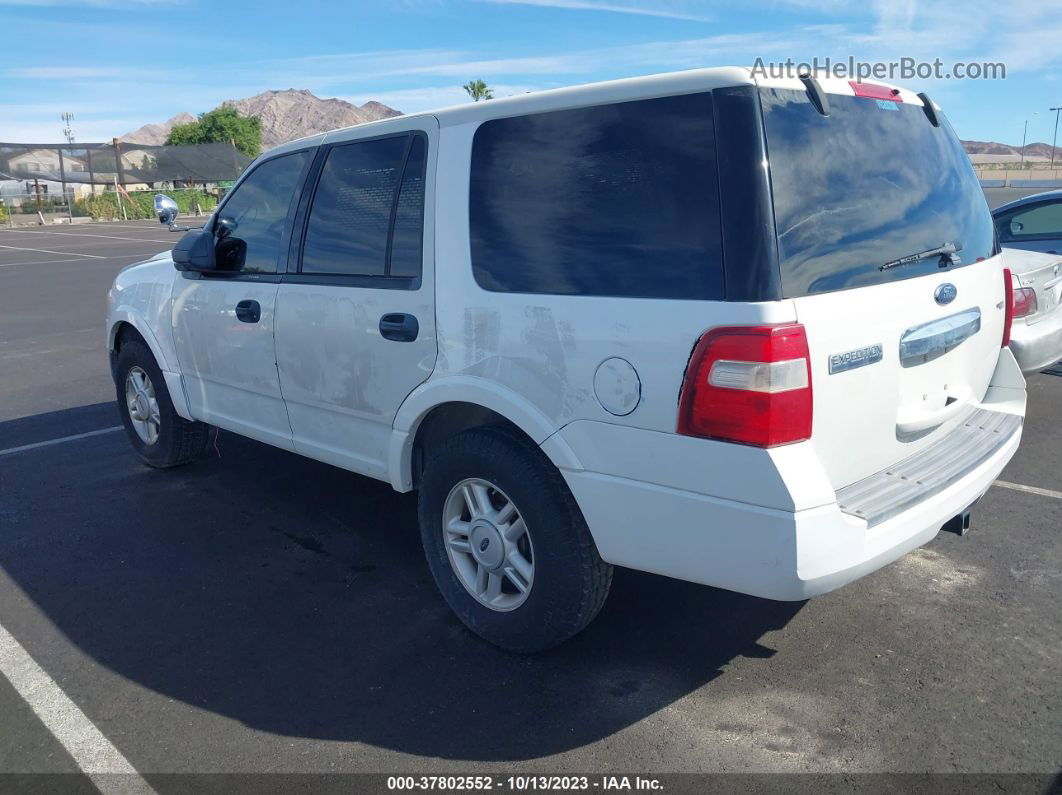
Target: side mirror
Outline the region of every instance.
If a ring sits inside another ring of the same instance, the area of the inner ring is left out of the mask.
[[[236,230],[237,224],[233,219],[226,217],[218,217],[215,223],[215,232],[216,236],[219,241],[226,239]]]
[[[178,206],[174,199],[164,194],[159,193],[154,196],[154,210],[160,222],[166,225],[170,231],[187,231],[189,227],[177,227],[176,222],[178,214]]]
[[[212,233],[204,229],[194,229],[186,232],[173,248],[172,257],[176,269],[180,271],[209,272],[216,270],[215,251],[215,241]]]
[[[1022,223],[1018,221],[1012,220],[1010,223],[1010,231],[1012,235],[1018,235],[1023,231],[1024,227]]]

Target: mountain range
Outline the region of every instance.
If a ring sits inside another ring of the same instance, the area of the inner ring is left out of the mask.
[[[1022,146],[1011,146],[995,142],[971,141],[962,141],[965,151],[972,155],[996,155],[1000,156],[1021,157]],[[1025,148],[1025,157],[1050,159],[1052,148],[1050,144],[1043,142],[1028,143]],[[1055,147],[1055,161],[1062,159],[1062,147]]]
[[[267,149],[291,140],[316,133],[376,120],[401,115],[401,112],[373,100],[359,106],[337,98],[321,99],[307,90],[288,89],[267,91],[251,97],[227,101],[221,104],[234,107],[242,116],[258,116],[262,122],[262,145]],[[148,124],[119,138],[125,142],[155,145],[163,144],[173,126],[195,121],[196,117],[185,111],[161,123]]]

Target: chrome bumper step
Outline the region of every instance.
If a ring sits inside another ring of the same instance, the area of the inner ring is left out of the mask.
[[[972,409],[947,436],[914,455],[887,469],[864,478],[837,491],[837,499],[842,511],[865,520],[870,527],[879,524],[899,514],[960,479],[993,455],[1021,428],[1023,420],[1020,416],[983,409]]]

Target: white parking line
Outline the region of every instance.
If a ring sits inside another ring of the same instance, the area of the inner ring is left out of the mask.
[[[20,234],[66,236],[91,237],[105,239],[110,239],[137,242],[174,242],[171,240],[165,240],[138,238],[98,234],[69,232],[49,230],[45,231],[40,231],[18,230],[10,229],[2,231]]]
[[[998,480],[993,484],[1001,487],[1021,492],[1029,493],[1056,499],[1062,499],[1062,492],[1037,487],[1029,486]]]
[[[93,229],[99,229],[104,227],[107,229],[127,229],[145,231],[168,231],[165,226],[156,222],[146,222],[142,224],[104,223],[89,225],[82,228]],[[197,218],[193,216],[191,217],[180,217],[175,221],[179,224],[204,223],[207,219],[207,215]],[[178,233],[174,233],[175,237]]]
[[[107,258],[100,255],[83,254],[75,252],[65,251],[67,252],[35,248],[19,247],[14,246],[0,245],[0,249],[7,249],[21,251],[27,251],[41,253],[47,253],[67,256],[70,255],[77,257],[101,259]]]
[[[0,263],[0,267],[7,267],[28,265],[51,264],[58,263],[79,261],[78,259],[72,258],[65,258],[67,259],[62,259],[39,261],[18,262],[10,263]]]
[[[0,450],[0,456],[4,456],[40,448],[110,433],[117,431],[122,430],[123,426],[112,426],[106,428],[35,443]]]
[[[4,627],[0,624],[0,670],[37,716],[99,790],[104,793],[154,793],[153,789],[128,761],[85,715],[57,684]]]
[[[165,228],[165,224],[160,223],[155,217],[150,219],[136,219],[125,221],[99,221],[83,225],[88,228],[99,228],[103,227],[144,229],[151,228],[160,229]],[[197,221],[204,222],[210,217],[210,213],[205,213],[199,216],[191,215],[179,215],[175,220],[179,223]]]

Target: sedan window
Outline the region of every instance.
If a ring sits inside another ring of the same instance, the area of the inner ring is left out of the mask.
[[[996,223],[1000,238],[1003,242],[1031,239],[1062,237],[1062,201],[1054,201],[1025,206],[999,216]]]

